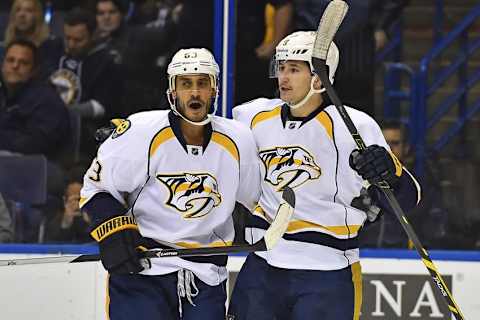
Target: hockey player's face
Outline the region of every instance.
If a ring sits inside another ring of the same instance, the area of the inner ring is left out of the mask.
[[[308,64],[303,61],[286,61],[279,64],[278,69],[278,81],[280,96],[282,100],[292,104],[296,104],[304,98],[309,91],[312,77]]]
[[[184,75],[176,77],[176,88],[177,108],[180,113],[188,119],[192,121],[197,122],[204,120],[207,116],[210,106],[212,97],[214,93],[211,84],[210,79],[208,75],[198,74],[200,75]]]

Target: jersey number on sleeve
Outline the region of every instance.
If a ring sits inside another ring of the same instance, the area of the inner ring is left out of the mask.
[[[95,159],[91,166],[89,171],[93,172],[94,173],[90,175],[87,177],[93,181],[98,182],[100,181],[100,174],[102,169],[102,165],[100,163],[97,159]]]

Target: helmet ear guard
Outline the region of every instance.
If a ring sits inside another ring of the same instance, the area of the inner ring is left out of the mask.
[[[192,48],[188,49],[181,49],[175,54],[167,68],[169,87],[166,93],[169,104],[174,113],[190,123],[196,125],[205,125],[211,121],[211,116],[216,113],[219,90],[218,80],[219,74],[219,67],[210,51],[204,48]],[[209,76],[212,90],[214,91],[210,107],[211,111],[204,120],[198,122],[192,121],[183,116],[177,109],[176,85],[175,82],[177,76],[186,75],[195,75],[198,74],[205,74]]]

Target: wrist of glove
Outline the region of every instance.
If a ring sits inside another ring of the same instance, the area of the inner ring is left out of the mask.
[[[139,246],[141,238],[137,225],[133,217],[129,216],[116,216],[105,221],[96,227],[90,234],[99,244],[99,248],[101,260],[104,267],[110,274],[128,274],[141,272],[144,268],[139,258]]]
[[[377,202],[375,198],[373,193],[372,196],[366,188],[361,188],[359,196],[352,199],[351,206],[355,208],[365,212],[367,216],[368,222],[373,222],[377,220],[383,213],[383,212],[379,206],[377,206]]]
[[[393,188],[397,185],[402,172],[402,166],[400,162],[393,154],[383,147],[378,145],[372,145],[363,150],[355,150],[350,154],[349,161],[350,167],[354,170],[365,180],[374,185],[382,186],[382,182],[387,182],[390,187]]]

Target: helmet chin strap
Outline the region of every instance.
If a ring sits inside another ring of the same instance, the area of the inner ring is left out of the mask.
[[[212,114],[207,113],[207,117],[203,120],[197,122],[195,121],[190,120],[187,118],[177,110],[176,103],[176,99],[174,98],[172,93],[170,89],[168,89],[167,92],[167,98],[171,108],[175,115],[179,116],[180,117],[187,122],[193,125],[199,126],[203,126],[211,122],[213,115],[215,115],[217,108],[217,99],[215,96],[214,101],[214,110]]]
[[[309,91],[301,101],[295,104],[287,102],[287,104],[291,109],[295,109],[299,108],[305,104],[313,95],[317,93],[321,93],[325,91],[325,88],[317,89],[314,88],[314,86],[315,76],[313,76],[311,80],[310,87]]]

